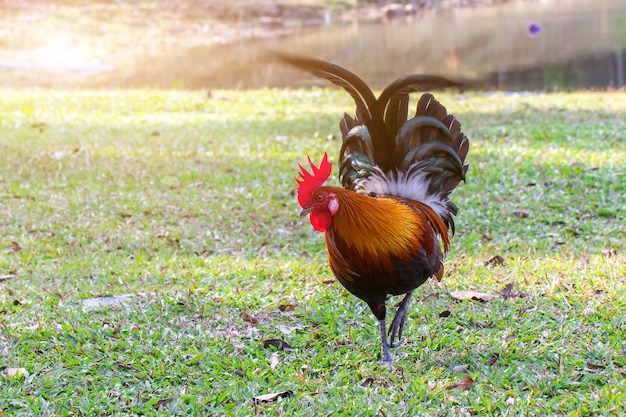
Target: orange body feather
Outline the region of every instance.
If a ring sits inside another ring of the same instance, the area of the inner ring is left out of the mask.
[[[368,302],[377,302],[383,293],[400,294],[413,289],[416,285],[415,280],[422,279],[437,273],[441,265],[442,255],[436,235],[440,236],[445,252],[448,247],[448,231],[441,219],[429,206],[417,201],[391,198],[373,198],[351,191],[335,187],[320,187],[317,192],[334,194],[338,200],[339,208],[332,218],[332,223],[325,233],[330,267],[343,285],[354,294]],[[426,274],[413,274],[411,266],[415,262],[432,265]],[[431,261],[424,263],[424,258]]]

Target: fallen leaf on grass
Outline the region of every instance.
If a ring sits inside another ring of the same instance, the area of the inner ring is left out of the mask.
[[[281,323],[276,326],[276,327],[280,332],[286,335],[287,335],[293,332],[294,328],[291,327],[286,325],[286,324]]]
[[[441,312],[440,311],[439,316],[441,318],[446,318],[450,316],[451,314],[450,310],[445,310]]]
[[[490,366],[494,364],[499,358],[499,354],[497,353],[492,353],[492,354],[489,359],[488,358],[485,362],[485,365]]]
[[[156,409],[163,407],[165,410],[167,407],[170,402],[174,401],[174,398],[167,398],[163,399],[160,399],[154,403],[153,407]]]
[[[471,377],[467,376],[465,376],[461,381],[454,383],[451,384],[446,387],[447,390],[458,389],[462,391],[467,391],[473,385],[474,381]]]
[[[283,312],[294,311],[296,307],[299,304],[295,303],[283,303],[285,304],[281,304],[278,306],[279,310]]]
[[[12,240],[11,245],[8,251],[11,252],[16,253],[22,250],[22,248],[18,242],[17,241],[13,241]]]
[[[600,364],[595,364],[589,361],[586,362],[587,368],[585,369],[592,372],[596,372],[594,371],[605,369],[605,366]]]
[[[282,340],[278,339],[267,339],[262,341],[262,344],[264,348],[268,348],[272,347],[278,350],[289,350],[293,348],[286,342]]]
[[[595,309],[592,307],[586,307],[583,311],[583,315],[593,315],[595,313]]]
[[[114,365],[123,369],[129,369],[134,370],[134,369],[131,365],[124,363],[120,361],[116,361],[115,363],[114,361]]]
[[[528,211],[519,209],[521,210],[514,210],[512,214],[519,217],[523,218],[527,218],[531,215],[530,214]]]
[[[128,302],[134,296],[130,294],[121,294],[119,295],[110,296],[94,297],[90,298],[81,300],[80,302],[83,307],[90,308],[94,308],[110,306],[119,306],[124,304]]]
[[[474,291],[453,291],[448,294],[453,298],[459,300],[474,300],[478,301],[485,302],[491,301],[497,298],[497,296],[492,294],[483,293]]]
[[[495,255],[497,256],[494,256],[485,262],[485,266],[501,266],[505,265],[505,261],[503,257],[499,255]]]
[[[366,388],[372,385],[374,381],[374,379],[370,377],[368,377],[359,383],[359,386]]]
[[[500,295],[505,299],[518,297],[522,298],[526,298],[529,294],[522,292],[513,292],[514,283],[507,283],[500,291]]]
[[[505,285],[500,291],[501,296],[505,298],[505,299],[508,298],[512,297],[513,291],[512,292],[514,284],[513,283],[509,283]]]
[[[439,297],[439,293],[432,293],[428,295],[421,300],[422,303],[425,303],[434,299],[438,299]]]
[[[280,392],[265,394],[253,397],[254,406],[259,404],[274,402],[281,398],[285,398],[291,396],[293,392],[289,390],[284,391]]]
[[[270,368],[273,372],[275,370],[279,363],[279,356],[277,352],[273,352],[270,357]]]
[[[246,312],[243,312],[242,315],[243,320],[249,323],[254,324],[258,324],[258,319],[252,315]]]
[[[9,274],[5,275],[0,275],[0,281],[3,281],[11,279],[16,277],[16,275],[14,274]]]
[[[468,371],[469,367],[469,365],[466,364],[462,365],[458,365],[452,368],[453,373],[464,373]]]

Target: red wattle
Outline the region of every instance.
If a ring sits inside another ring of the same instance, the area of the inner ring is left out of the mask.
[[[320,232],[325,231],[331,224],[331,217],[328,213],[322,212],[315,212],[315,211],[310,214],[310,221],[314,229]]]

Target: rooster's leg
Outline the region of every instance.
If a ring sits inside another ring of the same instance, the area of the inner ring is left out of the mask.
[[[386,330],[386,323],[384,318],[379,320],[379,324],[381,336],[382,353],[383,363],[387,366],[391,366],[392,358],[390,349],[390,345],[387,339]]]
[[[389,334],[390,342],[389,346],[393,348],[401,345],[404,343],[404,339],[402,338],[403,330],[408,310],[409,301],[414,291],[409,291],[405,296],[399,305],[395,316],[390,326],[388,334]]]
[[[386,366],[391,366],[392,359],[390,350],[390,346],[387,338],[386,325],[386,313],[385,298],[376,300],[368,301],[368,304],[376,318],[378,318],[381,337],[382,352],[382,356],[383,362]]]

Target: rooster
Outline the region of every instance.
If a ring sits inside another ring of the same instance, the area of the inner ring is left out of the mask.
[[[356,104],[356,118],[345,113],[339,124],[343,140],[339,155],[339,178],[343,188],[323,185],[331,173],[332,166],[326,153],[317,167],[308,156],[310,172],[300,165],[297,194],[302,210],[300,216],[310,215],[310,221],[314,229],[324,233],[330,268],[337,279],[349,292],[366,302],[379,322],[383,363],[389,366],[392,361],[390,349],[403,344],[403,330],[411,297],[415,289],[433,276],[440,280],[444,274],[443,259],[449,247],[449,238],[454,232],[453,215],[457,215],[457,207],[449,199],[450,192],[465,178],[468,168],[465,160],[469,147],[469,141],[462,131],[459,121],[429,93],[423,94],[418,102],[415,116],[408,120],[409,93],[460,85],[444,78],[425,75],[413,75],[398,79],[383,90],[377,98],[363,80],[344,68],[324,61],[291,55],[279,55],[282,60],[341,86],[352,96]],[[404,295],[388,330],[386,326],[386,300],[389,295]]]

